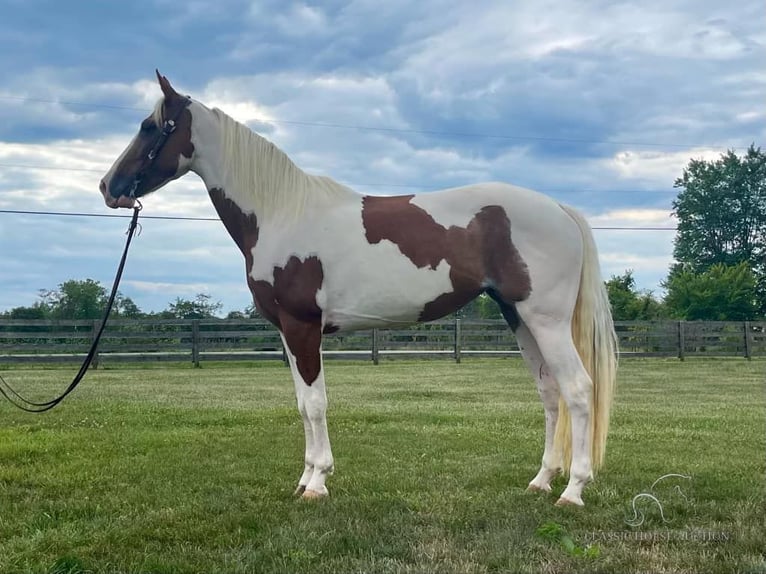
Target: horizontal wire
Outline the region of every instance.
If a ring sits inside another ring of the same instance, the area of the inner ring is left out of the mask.
[[[40,211],[22,210],[0,209],[0,214],[19,214],[24,215],[47,216],[83,217],[104,218],[130,218],[131,215],[89,213],[77,212],[62,212]],[[629,231],[676,231],[676,227],[663,227],[643,226],[637,227],[609,226],[597,227],[591,229],[614,231],[620,230]],[[142,215],[140,219],[164,220],[179,221],[194,221],[221,222],[219,218],[176,216],[162,216]]]
[[[256,122],[339,129],[345,129],[394,133],[408,133],[424,135],[466,137],[509,140],[594,144],[637,146],[644,147],[705,148],[724,149],[730,146],[700,144],[691,144],[647,142],[604,140],[599,140],[583,138],[562,138],[542,136],[495,134],[468,132],[458,132],[435,130],[424,130],[335,123],[269,119],[255,119]],[[137,107],[48,99],[19,96],[0,95],[0,99],[27,102],[45,103],[74,106],[148,112],[152,110]]]

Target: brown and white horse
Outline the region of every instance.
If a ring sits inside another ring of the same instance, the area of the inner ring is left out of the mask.
[[[563,468],[569,471],[569,483],[556,504],[583,505],[581,491],[603,459],[616,373],[616,343],[607,295],[601,278],[594,239],[587,223],[575,210],[538,193],[502,183],[485,183],[442,191],[394,197],[363,196],[329,178],[306,174],[274,145],[219,110],[178,94],[165,77],[157,73],[163,96],[134,139],[102,179],[101,191],[108,207],[133,207],[136,198],[154,191],[191,170],[200,176],[226,229],[244,256],[247,280],[258,311],[278,328],[288,355],[306,438],[305,465],[296,492],[309,499],[328,495],[325,480],[334,468],[326,420],[327,403],[321,348],[322,334],[434,320],[454,311],[484,292],[495,300],[516,336],[523,356],[536,382],[545,410],[545,446],[540,469],[528,490],[551,492],[550,481]]]

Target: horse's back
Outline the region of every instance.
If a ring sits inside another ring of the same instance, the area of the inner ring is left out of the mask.
[[[504,210],[513,227],[526,228],[552,227],[564,224],[571,227],[571,220],[552,197],[526,188],[500,182],[487,182],[432,192],[414,194],[411,202],[425,210],[440,224],[446,226],[454,225],[464,227],[476,213],[486,206],[499,206]]]

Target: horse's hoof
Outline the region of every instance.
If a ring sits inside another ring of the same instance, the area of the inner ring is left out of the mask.
[[[294,496],[299,496],[303,495],[306,489],[306,485],[298,485],[294,492]]]
[[[546,493],[550,493],[551,489],[550,485],[540,486],[535,484],[531,483],[527,486],[526,492],[531,493],[540,493],[538,492]]]
[[[305,490],[302,494],[303,500],[318,500],[324,498],[328,496],[327,492],[322,493],[314,490]]]
[[[568,506],[583,507],[584,503],[582,499],[574,500],[568,498],[564,498],[563,496],[556,501],[555,506],[561,507]]]

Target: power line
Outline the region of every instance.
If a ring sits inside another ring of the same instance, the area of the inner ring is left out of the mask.
[[[132,215],[109,214],[74,212],[63,212],[20,210],[0,209],[0,214],[15,214],[41,216],[85,217],[98,218],[116,218],[129,219]],[[595,230],[620,231],[676,231],[675,227],[642,226],[638,227],[610,226],[605,226],[603,227],[591,227]],[[183,221],[194,221],[221,222],[219,218],[176,216],[162,216],[142,215],[140,219]]]
[[[721,149],[729,146],[713,145],[647,142],[604,140],[600,140],[584,138],[569,138],[522,135],[493,134],[470,132],[459,132],[436,130],[424,130],[378,126],[290,120],[264,119],[255,121],[266,123],[353,130],[393,133],[406,133],[424,135],[481,138],[492,139],[564,143],[619,145],[629,146],[652,147],[692,148],[701,147]],[[0,99],[26,102],[45,103],[74,106],[148,112],[152,111],[144,108],[87,102],[83,102],[16,96],[0,95]]]
[[[0,168],[40,170],[68,171],[77,172],[89,172],[102,174],[106,172],[107,168],[98,169],[90,168],[74,168],[59,166],[53,166],[26,164],[4,163],[0,163]],[[552,194],[557,193],[669,193],[676,193],[676,190],[646,190],[626,189],[596,190],[586,189],[578,190],[574,189],[554,190],[535,189],[539,192]],[[444,186],[437,186],[433,184],[412,184],[390,183],[364,183],[344,181],[340,180],[339,183],[350,186],[365,187],[411,188],[412,189],[430,189],[435,190],[442,189]]]

